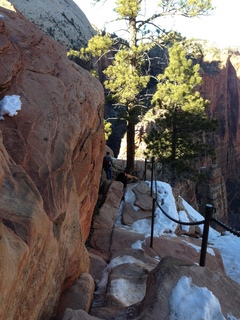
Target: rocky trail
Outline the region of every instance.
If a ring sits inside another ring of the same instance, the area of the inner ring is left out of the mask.
[[[150,195],[150,188],[146,182],[140,182],[128,185],[125,194],[121,182],[112,181],[103,205],[94,217],[89,245],[89,252],[91,264],[91,274],[94,280],[94,292],[93,301],[88,313],[79,309],[76,305],[69,308],[65,311],[63,320],[80,319],[169,319],[169,305],[168,300],[174,287],[181,276],[186,275],[191,275],[197,285],[202,285],[205,281],[221,302],[223,313],[227,311],[226,299],[230,296],[234,296],[237,288],[225,274],[221,257],[218,251],[214,249],[215,256],[207,253],[206,267],[199,267],[199,254],[193,246],[201,246],[201,239],[183,236],[174,236],[167,233],[159,237],[154,237],[152,249],[150,245],[150,237],[143,233],[134,232],[134,223],[139,220],[146,219],[151,219],[152,211],[152,199]],[[223,284],[228,288],[226,292],[221,290],[219,283]],[[238,309],[237,299],[233,304],[237,304],[232,308]],[[129,196],[132,191],[136,197]],[[131,199],[135,199],[133,204]]]

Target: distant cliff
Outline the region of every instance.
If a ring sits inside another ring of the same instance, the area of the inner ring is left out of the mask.
[[[32,1],[14,0],[9,1],[29,20],[33,22],[46,34],[53,38],[60,43],[67,49],[78,49],[86,45],[88,41],[95,33],[95,32],[85,15],[73,0],[61,0],[63,1],[55,0],[36,0]]]
[[[240,53],[238,52],[232,53],[226,50],[221,52],[217,59],[215,56],[206,57],[205,61],[202,64],[202,74],[203,78],[202,93],[204,97],[210,101],[209,114],[219,120],[219,127],[215,135],[214,140],[217,156],[217,162],[220,168],[226,184],[228,199],[228,210],[231,217],[235,219],[230,212],[240,213],[240,206],[239,202],[240,190]]]

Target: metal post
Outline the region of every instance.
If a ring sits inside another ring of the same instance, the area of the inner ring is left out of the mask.
[[[151,190],[150,195],[152,198],[153,194],[153,180],[154,166],[154,157],[152,157],[151,172]]]
[[[209,229],[210,222],[212,214],[215,209],[211,204],[206,204],[205,220],[204,223],[203,236],[201,250],[200,261],[199,265],[203,267],[205,266],[206,255],[208,239]]]
[[[145,157],[145,166],[143,179],[145,182],[146,178],[147,166],[147,160]]]
[[[151,228],[151,233],[150,246],[152,249],[153,245],[153,241],[154,229],[154,225],[155,209],[155,204],[156,200],[154,196],[153,198],[152,205],[152,213]]]

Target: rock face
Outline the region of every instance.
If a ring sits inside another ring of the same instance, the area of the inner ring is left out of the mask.
[[[202,66],[203,74],[203,80],[202,93],[206,99],[210,100],[209,114],[219,120],[219,128],[215,137],[215,142],[218,160],[222,173],[226,180],[235,176],[239,176],[239,172],[238,165],[240,157],[239,150],[240,143],[239,132],[239,126],[240,120],[239,115],[240,101],[239,97],[240,93],[239,79],[240,75],[240,55],[223,54],[220,61],[205,62]]]
[[[12,117],[5,115],[4,120],[0,121],[0,266],[1,279],[0,284],[1,297],[0,302],[0,319],[49,319],[56,311],[57,303],[60,295],[66,289],[84,272],[89,272],[89,256],[84,245],[89,233],[93,211],[97,199],[102,161],[105,146],[103,126],[103,92],[101,84],[87,72],[68,60],[64,48],[41,32],[35,25],[28,21],[7,1],[1,0],[0,17],[0,99],[8,95],[19,95],[22,104],[19,113]]]
[[[222,52],[220,60],[213,57],[208,57],[207,61],[202,64],[203,76],[203,81],[202,92],[204,97],[210,101],[209,114],[219,120],[219,127],[215,135],[214,140],[217,156],[217,161],[225,181],[228,195],[228,202],[230,210],[236,213],[240,212],[239,200],[240,190],[240,136],[239,132],[240,124],[240,53],[231,54]]]
[[[68,49],[78,49],[86,45],[88,41],[95,33],[95,32],[85,15],[73,0],[34,0],[34,4],[30,1],[14,0],[9,1],[29,20],[33,22],[46,34],[50,36],[63,45]]]

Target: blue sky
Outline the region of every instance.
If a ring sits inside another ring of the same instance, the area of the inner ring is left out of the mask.
[[[182,35],[188,38],[194,37],[195,38],[205,39],[213,42],[220,47],[225,47],[232,46],[230,47],[240,46],[240,21],[239,17],[240,7],[240,0],[213,0],[212,2],[214,7],[216,8],[214,12],[211,16],[192,19],[180,18],[182,19],[168,21],[166,26],[171,27],[182,33]],[[102,0],[103,5],[98,3],[95,7],[91,5],[93,1],[79,0],[74,0],[81,9],[86,15],[89,21],[101,29],[103,28],[105,22],[114,19],[113,9],[115,1],[113,0]],[[108,32],[116,31],[116,25],[110,27],[109,23],[106,28]]]

